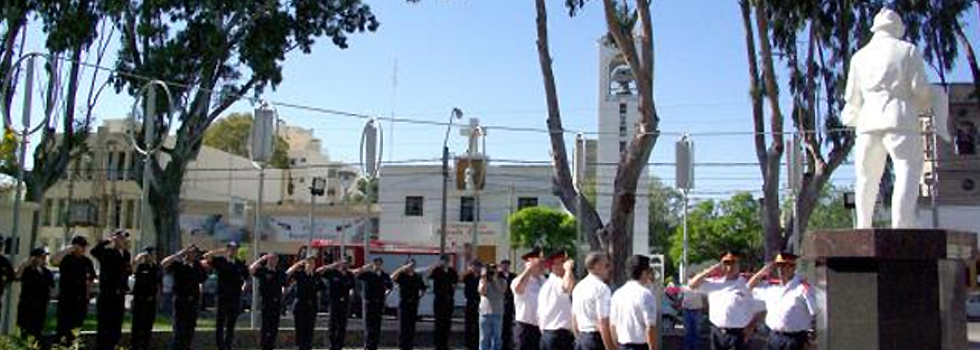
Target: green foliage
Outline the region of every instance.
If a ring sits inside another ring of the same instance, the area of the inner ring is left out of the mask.
[[[525,208],[511,215],[508,219],[512,247],[529,249],[538,246],[548,249],[564,249],[570,251],[575,251],[575,243],[577,239],[577,225],[574,217],[562,211],[547,207],[538,206]]]
[[[825,188],[817,205],[811,215],[808,226],[809,230],[820,230],[843,229],[852,228],[854,223],[852,210],[845,208],[844,196],[846,190],[831,185],[825,186]]]
[[[204,145],[243,157],[249,158],[250,139],[253,117],[251,113],[232,113],[217,121],[206,130],[204,137]],[[274,149],[269,166],[273,168],[282,169],[289,169],[288,144],[285,139],[277,134],[274,144]]]
[[[18,144],[19,143],[17,138],[11,130],[7,129],[4,132],[0,141],[0,173],[5,174],[15,174],[18,168],[17,160]]]
[[[367,194],[368,187],[367,186],[368,180],[364,177],[356,179],[356,187],[357,191],[350,194],[350,198],[351,202],[356,203],[364,203],[365,194]],[[370,180],[371,184],[370,200],[372,204],[376,204],[378,201],[379,188],[378,187],[378,178],[374,178]]]
[[[721,201],[708,200],[700,202],[688,213],[689,243],[688,258],[690,265],[718,258],[726,251],[735,251],[741,253],[749,263],[762,261],[763,251],[761,209],[759,202],[748,193],[740,193],[727,200]],[[683,250],[683,228],[678,226],[670,239],[670,258],[675,263],[680,263]]]
[[[0,350],[39,350],[43,349],[50,350],[76,350],[81,348],[78,343],[68,346],[58,344],[54,344],[49,346],[43,346],[32,337],[23,338],[9,335],[0,335]]]

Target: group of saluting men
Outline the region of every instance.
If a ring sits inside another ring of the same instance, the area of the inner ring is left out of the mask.
[[[287,269],[278,267],[276,254],[266,254],[249,265],[237,257],[237,242],[229,242],[226,247],[204,252],[192,245],[157,262],[153,248],[146,248],[132,260],[128,248],[128,232],[120,229],[95,245],[88,253],[99,262],[96,350],[114,350],[120,341],[127,292],[133,294],[131,349],[144,350],[149,346],[163,274],[170,273],[174,279],[172,350],[190,350],[196,326],[203,282],[212,269],[218,276],[216,338],[218,350],[231,350],[234,346],[234,328],[241,311],[241,299],[246,279],[253,275],[258,281],[262,319],[260,347],[264,350],[275,349],[285,286],[292,284],[296,294],[293,309],[297,349],[311,350],[320,294],[329,299],[329,338],[331,350],[343,349],[351,294],[357,282],[361,282],[365,325],[365,350],[377,350],[387,294],[399,285],[400,349],[413,349],[419,302],[427,287],[420,272],[427,273],[433,287],[435,323],[433,337],[436,350],[448,350],[456,286],[463,282],[466,300],[464,342],[468,350],[569,350],[658,349],[658,301],[653,288],[656,277],[649,258],[638,254],[627,259],[628,282],[612,293],[608,284],[611,265],[608,255],[593,252],[585,258],[586,278],[576,280],[575,263],[564,250],[546,256],[540,248],[523,255],[524,269],[516,276],[510,273],[510,261],[501,261],[500,267],[471,260],[461,275],[454,270],[449,254],[441,256],[437,263],[419,270],[412,259],[389,275],[384,270],[381,258],[354,270],[346,259],[317,267],[314,256],[299,260]],[[740,276],[738,255],[727,253],[719,263],[691,278],[688,290],[708,294],[712,349],[745,349],[763,310],[769,328],[768,349],[794,350],[806,347],[816,311],[813,291],[795,271],[796,255],[783,253],[748,280]],[[45,340],[43,332],[46,312],[55,279],[47,264],[59,267],[56,342],[72,343],[87,314],[89,297],[96,274],[93,262],[85,254],[89,242],[79,235],[71,240],[71,245],[51,256],[45,248],[36,248],[15,271],[7,259],[0,257],[0,270],[5,282],[20,281],[21,291],[16,322],[22,335]],[[127,280],[132,275],[135,282],[130,292]]]

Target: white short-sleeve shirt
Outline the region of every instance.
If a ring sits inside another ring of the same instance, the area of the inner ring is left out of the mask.
[[[611,299],[610,320],[615,329],[618,342],[624,344],[646,344],[646,332],[649,327],[657,326],[657,300],[653,293],[636,281],[629,281],[614,293]]]
[[[709,311],[709,321],[718,328],[744,328],[750,323],[755,314],[765,310],[762,304],[753,298],[752,294],[747,286],[747,281],[741,277],[730,280],[723,278],[707,279],[698,287],[693,290],[707,295]]]
[[[758,287],[753,290],[755,297],[766,303],[767,313],[765,320],[766,324],[770,329],[783,332],[795,332],[806,331],[811,328],[811,322],[816,312],[816,298],[812,288],[798,275],[785,284],[770,284]]]
[[[516,288],[518,281],[515,277],[510,286],[514,296],[515,316],[515,321],[536,326],[538,325],[537,310],[538,296],[545,278],[538,276],[531,276],[527,282],[525,288],[524,293],[517,293]]]
[[[537,314],[540,329],[545,330],[556,330],[563,329],[572,330],[572,297],[571,293],[566,293],[563,289],[563,278],[552,274],[545,282],[541,288],[538,299],[538,305]]]
[[[609,318],[611,293],[609,288],[604,282],[594,275],[590,274],[576,285],[572,294],[572,310],[579,332],[597,332],[600,319]]]

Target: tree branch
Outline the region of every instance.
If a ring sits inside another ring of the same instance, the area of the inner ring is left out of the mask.
[[[761,173],[765,176],[767,170],[766,161],[768,153],[765,146],[766,139],[764,121],[764,116],[762,96],[762,88],[759,76],[758,61],[754,40],[754,35],[755,31],[751,21],[751,17],[750,6],[747,0],[741,0],[739,1],[745,34],[747,59],[750,79],[750,95],[752,102],[752,111],[755,149],[758,160]]]

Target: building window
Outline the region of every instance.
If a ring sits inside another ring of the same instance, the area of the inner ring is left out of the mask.
[[[464,196],[460,198],[460,222],[473,222],[475,218],[475,201],[473,197]]]
[[[957,155],[975,155],[976,153],[977,138],[978,132],[976,125],[970,121],[961,121],[956,124],[956,127],[954,141]]]
[[[627,104],[625,103],[620,103],[619,106],[619,111],[620,115],[625,115],[627,112]]]
[[[58,199],[58,208],[56,212],[57,213],[56,220],[56,226],[61,227],[67,226],[68,210],[68,203],[66,199]]]
[[[332,168],[330,169],[328,169],[328,178],[337,178],[337,170]]]
[[[331,188],[327,190],[327,196],[330,197],[335,197],[336,195],[336,189],[332,188]]]
[[[424,198],[421,196],[407,196],[405,199],[405,211],[404,216],[410,216],[419,217],[423,216],[424,204]]]
[[[134,228],[135,200],[127,200],[126,203],[124,228],[130,229]]]
[[[620,137],[626,137],[627,135],[627,128],[625,124],[621,124],[619,128],[619,133]]]
[[[44,203],[44,208],[42,214],[42,226],[51,226],[52,222],[51,217],[54,212],[54,201],[51,199],[46,199]]]
[[[517,206],[518,204],[518,210],[521,210],[525,208],[538,206],[538,198],[536,197],[520,197],[519,196]]]
[[[626,148],[626,141],[620,141],[619,144],[619,152],[622,153]]]
[[[112,221],[110,225],[113,228],[120,228],[122,223],[122,200],[116,199],[113,203],[113,209],[112,207],[113,212]]]

